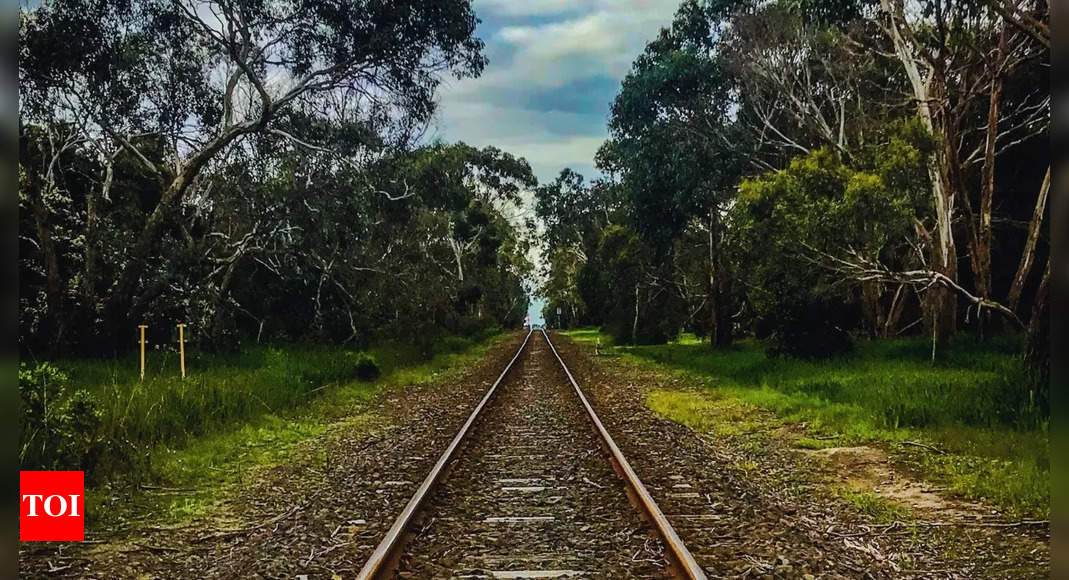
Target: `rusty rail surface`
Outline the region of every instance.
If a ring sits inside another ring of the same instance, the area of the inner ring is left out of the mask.
[[[614,464],[647,519],[655,528],[668,547],[669,562],[675,575],[685,578],[703,580],[707,578],[704,572],[649,493],[620,450],[598,417],[582,391],[579,385],[550,340],[548,335],[543,328],[542,333],[581,401],[609,453]]]
[[[452,459],[460,445],[469,432],[472,426],[502,381],[522,354],[528,343],[533,332],[529,332],[514,356],[478,404],[429,473],[361,570],[356,578],[363,579],[378,578],[389,572],[389,564],[395,561],[404,542],[407,529],[421,507],[432,493],[435,486],[439,481],[447,465]]]
[[[632,502],[639,507],[656,532],[664,541],[668,549],[667,555],[671,572],[678,577],[696,580],[705,580],[706,576],[642,483],[596,414],[576,381],[550,340],[548,334],[542,329],[543,336],[565,373],[579,398],[609,454],[616,471],[626,483]],[[359,573],[356,578],[367,580],[384,577],[390,573],[398,561],[405,541],[408,529],[442,477],[447,465],[452,461],[460,445],[504,378],[523,352],[530,340],[532,330],[527,335],[517,352],[484,396],[456,435]]]

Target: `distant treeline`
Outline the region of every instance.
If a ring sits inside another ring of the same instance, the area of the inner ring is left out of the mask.
[[[536,184],[527,162],[493,148],[478,149],[462,144],[427,143],[422,136],[435,110],[435,92],[441,78],[479,76],[485,63],[470,2],[222,2],[212,6],[181,2],[56,0],[20,11],[20,130],[19,211],[21,348],[34,356],[117,353],[135,347],[138,324],[148,324],[151,344],[172,342],[176,323],[188,323],[187,336],[202,348],[230,348],[242,341],[314,340],[365,346],[383,337],[412,339],[427,349],[438,337],[520,322],[528,305],[523,282],[530,276],[526,234],[510,221],[520,190]]]
[[[544,287],[550,324],[576,325],[599,324],[620,342],[659,344],[688,329],[722,347],[745,333],[766,339],[772,353],[822,357],[846,350],[856,338],[918,334],[932,339],[933,354],[959,331],[986,337],[1009,330],[1027,336],[1024,356],[1042,371],[1048,358],[1048,284],[1050,276],[1047,196],[1050,183],[1049,7],[1047,1],[848,0],[756,1],[688,0],[635,61],[612,106],[608,138],[595,159],[605,177],[589,182],[570,170],[537,190],[537,213],[544,224],[547,261]]]

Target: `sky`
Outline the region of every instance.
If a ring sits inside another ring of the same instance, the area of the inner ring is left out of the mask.
[[[429,136],[449,142],[462,141],[477,148],[492,145],[528,161],[540,183],[550,182],[567,166],[590,179],[598,175],[592,163],[596,151],[606,138],[609,107],[633,61],[662,27],[669,25],[680,0],[474,0],[475,10],[481,21],[476,33],[484,42],[489,63],[478,79],[446,79],[439,91],[440,109]],[[531,303],[531,319],[541,321],[541,301]],[[530,191],[523,197],[530,212]]]
[[[669,23],[680,0],[474,0],[475,10],[481,21],[476,34],[487,44],[484,53],[490,61],[481,77],[474,79],[447,79],[440,91],[440,110],[431,134],[446,141],[462,141],[478,147],[492,145],[527,159],[540,182],[552,181],[563,168],[570,167],[588,178],[594,177],[593,156],[606,137],[607,116],[612,101],[633,60],[662,27]]]

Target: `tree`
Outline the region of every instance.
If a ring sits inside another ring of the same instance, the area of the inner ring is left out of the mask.
[[[256,138],[281,138],[305,149],[326,151],[335,144],[333,163],[358,163],[358,154],[381,149],[382,144],[359,138],[359,131],[333,135],[335,143],[316,143],[304,132],[331,137],[329,127],[371,127],[401,145],[434,111],[433,95],[440,74],[478,75],[484,65],[481,42],[473,37],[476,21],[468,1],[395,3],[359,2],[331,5],[304,0],[293,3],[258,1],[107,2],[96,0],[58,0],[20,14],[20,77],[23,81],[21,112],[24,120],[38,119],[45,125],[62,119],[80,128],[80,136],[108,161],[121,149],[132,156],[158,181],[159,195],[139,226],[118,277],[101,300],[106,335],[114,341],[130,320],[149,308],[143,278],[176,212],[194,191],[206,191],[205,169]],[[90,215],[107,192],[97,190],[86,199]],[[87,274],[95,276],[90,259]],[[159,145],[159,156],[148,149]],[[86,287],[99,286],[90,278]]]
[[[671,264],[674,244],[694,221],[706,229],[708,246],[707,292],[703,299],[709,306],[712,343],[721,347],[731,343],[731,280],[721,246],[723,235],[722,219],[742,170],[742,159],[732,138],[737,132],[730,114],[735,84],[724,68],[715,27],[719,16],[718,7],[703,8],[696,2],[684,2],[670,27],[662,30],[635,61],[612,106],[609,126],[611,138],[598,154],[600,168],[620,177],[621,186],[634,211],[637,230],[654,252],[654,264]],[[673,274],[664,268],[653,276],[667,283]],[[663,292],[678,292],[676,284],[666,284]]]
[[[1042,27],[1023,25],[1023,21],[1049,19],[1049,7],[1042,1],[1009,10],[1003,2],[965,2],[938,0],[921,3],[908,12],[902,0],[881,0],[881,24],[893,43],[894,53],[909,80],[918,118],[943,144],[938,155],[931,157],[929,171],[936,222],[933,262],[938,271],[954,283],[957,279],[955,244],[952,225],[956,199],[961,202],[968,221],[970,262],[977,296],[985,302],[993,302],[991,260],[995,166],[1001,152],[1046,132],[1050,98],[1045,75],[1034,67],[1049,60],[1049,42],[1043,43]],[[1031,80],[1041,85],[1005,103],[1003,91],[1005,77],[1029,69],[1040,74]],[[953,292],[940,290],[942,296],[933,312],[942,322],[936,325],[935,337],[943,338],[953,331]],[[979,208],[974,209],[966,172],[980,164]],[[978,107],[986,108],[986,114],[979,114]]]
[[[887,307],[872,299],[883,293],[870,291],[863,279],[844,279],[822,261],[827,257],[848,253],[901,265],[912,260],[912,249],[906,242],[926,184],[902,181],[924,164],[922,154],[900,139],[893,139],[870,157],[879,160],[871,171],[859,171],[843,163],[840,155],[829,148],[821,148],[806,156],[795,159],[787,169],[744,181],[732,217],[733,240],[746,264],[745,274],[759,334],[770,337],[773,351],[806,356],[825,356],[842,352],[849,343],[847,333],[867,317],[858,310],[870,313],[867,322],[872,335],[894,324],[900,309],[894,300]]]
[[[547,300],[546,308],[550,312],[560,308],[571,324],[601,324],[604,320],[599,309],[584,300],[580,291],[580,275],[591,259],[595,259],[602,231],[611,224],[625,221],[618,197],[618,187],[602,179],[588,184],[580,174],[565,168],[553,182],[539,186],[534,193],[536,217],[543,226],[539,236],[542,241],[542,254],[545,260],[541,293]]]

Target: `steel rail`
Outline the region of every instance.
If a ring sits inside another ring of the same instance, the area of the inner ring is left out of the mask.
[[[499,385],[527,346],[533,331],[529,331],[522,344],[512,359],[483,397],[451,442],[377,547],[357,576],[358,580],[377,578],[382,574],[389,572],[389,564],[393,563],[404,543],[406,531],[440,479],[447,466],[474,423],[497,389]]]
[[[707,576],[689,551],[630,465],[598,417],[572,374],[555,348],[544,329],[541,329],[546,340],[565,373],[607,448],[614,463],[648,519],[669,547],[669,561],[675,573],[684,578],[705,580]]]

